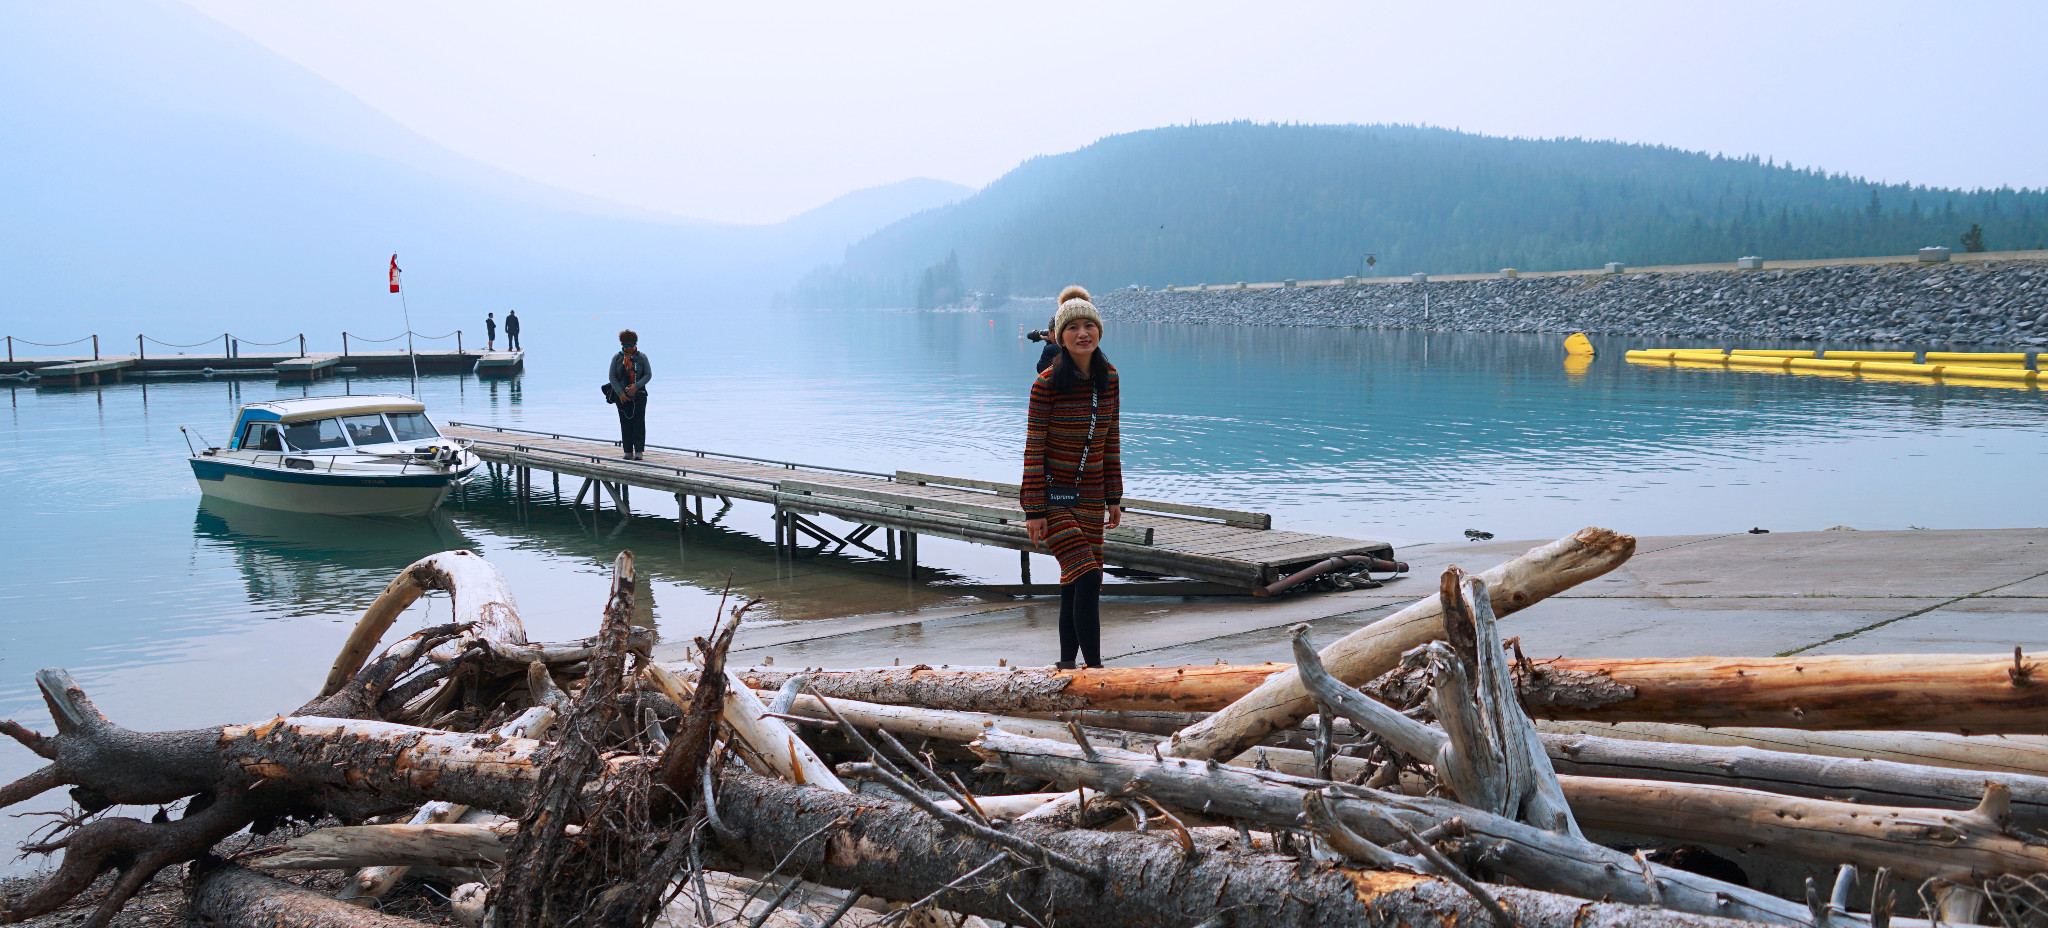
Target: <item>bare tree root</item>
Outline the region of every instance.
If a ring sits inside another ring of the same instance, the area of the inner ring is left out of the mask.
[[[499,925],[509,928],[568,928],[584,924],[624,928],[650,924],[659,913],[676,875],[695,848],[695,818],[680,830],[673,827],[691,805],[685,800],[708,759],[723,683],[722,654],[731,641],[731,628],[707,649],[706,671],[679,734],[669,742],[660,761],[623,767],[606,778],[605,750],[614,746],[620,722],[632,723],[637,671],[630,633],[633,592],[631,555],[619,557],[612,595],[586,681],[542,767],[531,807],[507,856],[503,879],[492,895]],[[583,826],[572,841],[567,826],[573,822]],[[681,788],[671,788],[670,774],[682,777]],[[641,749],[636,732],[629,747]]]
[[[88,815],[118,805],[166,805],[192,796],[183,818],[148,822],[122,817],[85,822],[50,840],[23,848],[30,853],[64,852],[60,866],[37,887],[17,898],[0,899],[0,924],[32,918],[64,906],[108,870],[119,871],[118,881],[80,928],[102,928],[161,868],[201,858],[219,841],[246,827],[265,834],[286,821],[332,814],[351,822],[395,807],[391,801],[367,793],[287,782],[264,775],[264,769],[228,761],[221,750],[230,729],[145,733],[128,730],[107,720],[65,670],[39,671],[36,681],[58,730],[54,736],[43,736],[11,721],[0,724],[0,730],[54,763],[0,790],[0,809],[69,784],[71,797]],[[372,716],[379,698],[433,647],[463,631],[460,625],[427,629],[392,646],[383,657],[358,671],[336,694],[311,702],[303,709],[346,717]]]

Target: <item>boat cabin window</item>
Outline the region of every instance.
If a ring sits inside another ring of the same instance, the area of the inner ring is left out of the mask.
[[[390,413],[386,414],[396,441],[404,442],[430,440],[441,437],[437,430],[424,414],[415,413]]]
[[[393,441],[391,431],[387,429],[381,416],[376,414],[341,417],[341,421],[352,443],[359,446],[389,443]]]
[[[280,438],[280,432],[275,422],[256,422],[247,425],[239,445],[239,450],[254,451],[271,451],[280,452],[284,450]]]
[[[293,423],[285,427],[285,440],[291,450],[306,451],[347,449],[348,443],[340,424],[334,417]]]

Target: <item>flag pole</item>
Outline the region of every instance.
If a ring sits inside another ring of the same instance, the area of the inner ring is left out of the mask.
[[[417,399],[418,389],[417,382],[418,378],[417,361],[413,340],[413,333],[410,327],[409,310],[403,291],[401,290],[401,303],[404,314],[407,331],[406,333],[409,359],[411,363],[412,383],[413,394]]]
[[[412,376],[411,384],[413,395],[417,398],[418,386],[417,356],[414,349],[413,332],[410,326],[409,307],[401,286],[401,271],[397,262],[397,256],[394,252],[391,259],[389,274],[390,291],[399,294],[406,327],[405,333]]]

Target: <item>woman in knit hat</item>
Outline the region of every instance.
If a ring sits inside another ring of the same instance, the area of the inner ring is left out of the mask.
[[[1099,349],[1103,322],[1085,289],[1072,285],[1060,293],[1050,337],[1063,351],[1036,379],[1031,388],[1020,502],[1026,516],[1026,528],[1033,542],[1049,550],[1061,566],[1060,668],[1074,668],[1077,651],[1088,667],[1100,667],[1099,595],[1103,574],[1102,546],[1104,529],[1116,527],[1122,520],[1118,373]]]

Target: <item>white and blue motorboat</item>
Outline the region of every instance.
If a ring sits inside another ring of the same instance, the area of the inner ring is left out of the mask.
[[[226,447],[210,447],[192,454],[190,463],[203,494],[244,504],[294,512],[358,516],[410,516],[431,512],[482,462],[461,441],[441,435],[418,400],[402,395],[356,395],[301,398],[250,404],[242,407]]]

